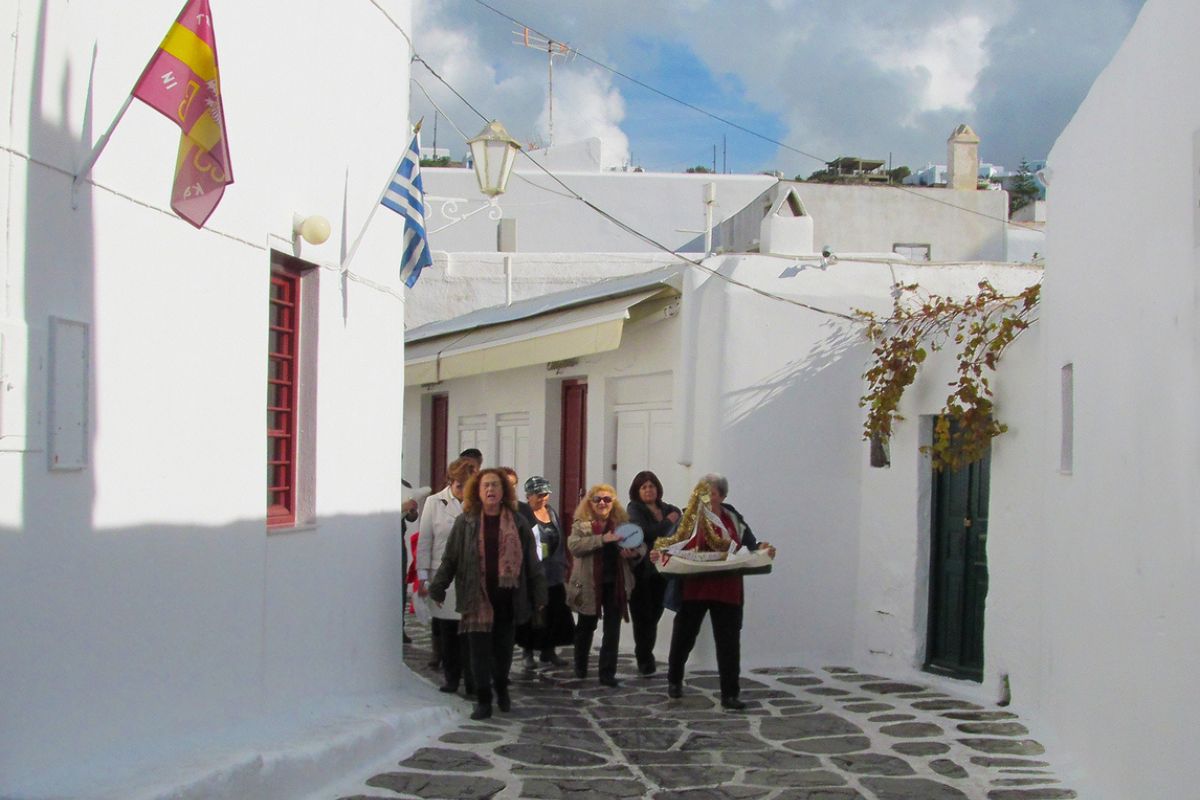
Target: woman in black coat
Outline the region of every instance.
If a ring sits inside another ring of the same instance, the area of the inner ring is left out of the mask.
[[[656,670],[654,651],[659,621],[663,613],[663,601],[666,581],[653,566],[643,559],[634,566],[635,585],[629,602],[635,645],[635,654],[639,672],[643,675],[652,675]],[[663,488],[654,472],[647,470],[637,474],[630,485],[628,511],[630,521],[641,527],[647,552],[653,549],[656,539],[667,534],[679,519],[680,509],[662,500]]]
[[[543,627],[523,626],[517,630],[516,642],[524,649],[524,668],[530,670],[536,667],[534,652],[539,650],[541,663],[563,667],[567,662],[556,654],[557,646],[573,644],[575,629],[574,618],[566,603],[565,580],[570,568],[569,554],[566,545],[568,531],[564,530],[558,515],[548,501],[551,493],[551,483],[544,477],[535,475],[525,481],[524,486],[527,501],[518,504],[518,509],[529,524],[539,547],[540,558],[547,584],[548,600]]]

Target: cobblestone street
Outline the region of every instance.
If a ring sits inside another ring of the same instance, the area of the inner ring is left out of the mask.
[[[812,670],[796,667],[757,669],[742,676],[742,696],[749,708],[741,713],[721,710],[715,671],[689,672],[681,700],[668,700],[664,666],[651,678],[637,675],[630,655],[621,655],[618,689],[600,687],[595,679],[575,680],[570,666],[523,671],[519,655],[513,666],[513,709],[479,724],[468,720],[472,704],[461,697],[447,700],[462,707],[462,724],[385,772],[367,778],[362,791],[341,800],[397,798],[519,798],[589,800],[644,797],[656,800],[923,800],[1061,800],[1078,797],[1056,778],[1042,747],[1013,713],[985,707],[922,687],[835,666]],[[414,644],[407,647],[407,665],[437,684],[441,678],[428,669],[429,639],[426,629],[410,623]]]

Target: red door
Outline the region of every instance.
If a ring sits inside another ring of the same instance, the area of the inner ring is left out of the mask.
[[[431,487],[434,492],[440,491],[446,486],[448,430],[448,394],[434,395],[432,399],[431,450]]]
[[[564,381],[562,388],[562,427],[561,450],[560,515],[567,531],[572,523],[574,510],[587,489],[585,472],[586,452],[586,441],[587,383],[582,381]]]

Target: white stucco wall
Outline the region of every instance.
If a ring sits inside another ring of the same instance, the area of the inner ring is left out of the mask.
[[[505,193],[497,198],[503,218],[517,219],[518,252],[534,253],[657,252],[657,248],[628,233],[570,195],[572,191],[670,249],[701,252],[705,219],[704,188],[707,183],[716,183],[715,224],[731,216],[777,181],[772,176],[568,171],[555,173],[569,190],[519,156]],[[485,210],[454,224],[449,224],[484,205],[473,170],[462,168],[426,168],[421,171],[430,206],[427,224],[432,249],[436,252],[485,252],[497,250],[497,219],[501,216]],[[447,208],[442,201],[453,198],[469,201]]]
[[[16,70],[3,84],[5,180],[2,321],[6,385],[0,474],[0,793],[54,794],[90,765],[169,750],[173,743],[331,695],[379,691],[396,686],[401,676],[399,515],[403,307],[397,297],[319,269],[316,425],[300,435],[314,445],[315,521],[302,529],[268,534],[265,525],[265,430],[269,247],[290,253],[292,212],[324,215],[334,223],[334,236],[323,247],[304,246],[301,257],[330,267],[338,262],[343,213],[352,238],[405,144],[406,91],[386,98],[363,75],[388,75],[387,86],[407,86],[408,45],[374,5],[266,2],[213,8],[235,182],[203,231],[193,230],[167,208],[179,131],[140,102],[130,108],[72,210],[69,176],[116,111],[171,23],[178,7],[140,0],[113,8],[51,0],[44,4],[5,4],[0,58]],[[49,471],[46,450],[46,328],[52,314],[90,325],[89,461],[82,471]],[[402,222],[384,213],[377,218],[352,268],[362,277],[394,288]],[[382,4],[405,26],[410,12],[406,0]]]
[[[930,466],[919,454],[921,417],[939,411],[952,365],[946,355],[931,356],[901,409],[906,417],[891,445],[892,468],[870,469],[858,402],[869,351],[856,324],[760,296],[712,277],[699,290],[701,333],[695,429],[696,463],[715,465],[731,479],[731,501],[746,514],[759,537],[778,544],[780,552],[772,577],[748,581],[754,601],[746,613],[762,616],[744,630],[744,653],[768,663],[848,663],[888,675],[917,676],[923,661],[929,549]],[[1016,293],[1040,277],[1040,270],[995,264],[917,266],[840,261],[823,271],[811,264],[792,277],[784,277],[778,259],[750,256],[712,259],[724,274],[770,292],[843,314],[862,307],[888,312],[892,281],[919,283],[925,291],[959,297],[975,294],[979,280],[985,277],[1004,293]]]
[[[1030,629],[988,644],[1007,652],[1016,698],[1033,705],[1077,761],[1087,796],[1103,799],[1194,796],[1200,775],[1189,740],[1200,698],[1195,676],[1200,666],[1196,533],[1197,499],[1197,281],[1196,169],[1200,163],[1200,99],[1176,89],[1200,69],[1193,33],[1200,24],[1200,6],[1183,0],[1148,0],[1122,48],[1096,83],[1052,151],[1054,208],[1048,223],[1048,260],[1038,359],[1026,375],[1034,399],[1022,411],[1035,435],[1016,469],[993,477],[995,489],[1027,499],[993,516],[992,550],[998,560],[1009,559],[1005,530],[1021,532],[1039,548],[1038,568],[1014,589],[1028,595]],[[1065,363],[1074,368],[1074,463],[1070,474],[1060,473],[1061,408],[1060,375]],[[1101,159],[1118,167],[1099,176],[1093,167]]]
[[[800,182],[781,182],[719,228],[713,243],[718,252],[747,252],[757,247],[763,214],[778,192],[794,188],[813,220],[815,249],[828,246],[836,253],[890,253],[895,244],[930,244],[932,261],[1006,261],[1005,242],[1007,193],[984,191],[961,191],[939,188],[840,185]]]

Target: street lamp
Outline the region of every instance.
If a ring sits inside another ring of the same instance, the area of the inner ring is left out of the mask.
[[[491,198],[504,192],[512,168],[516,153],[520,148],[520,144],[510,136],[502,124],[497,121],[493,121],[475,137],[467,142],[470,148],[474,167],[481,192]]]

